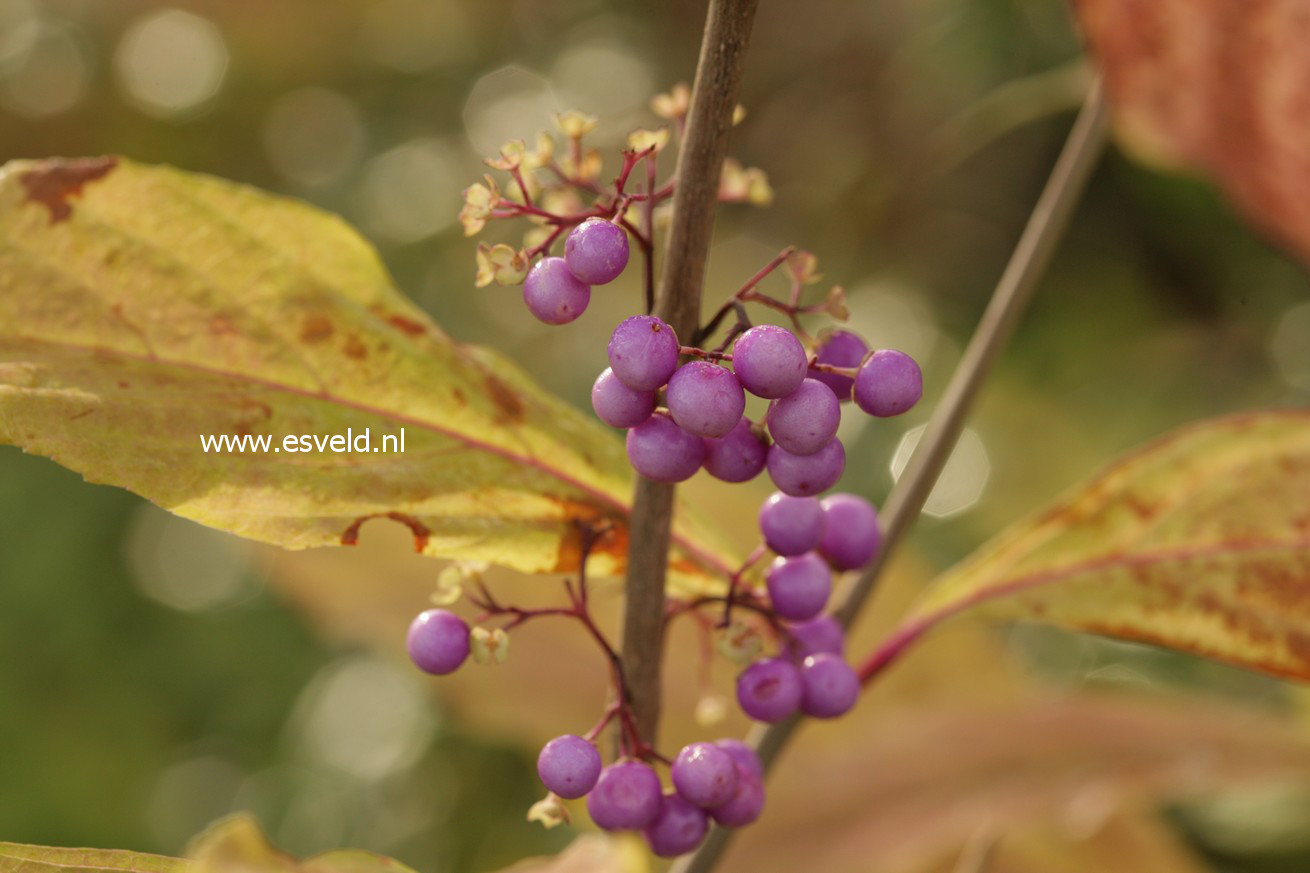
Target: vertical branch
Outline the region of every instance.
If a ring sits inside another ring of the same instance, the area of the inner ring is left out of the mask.
[[[743,62],[758,0],[710,0],[682,146],[678,161],[673,216],[654,313],[674,327],[679,338],[690,338],[698,328],[702,285],[717,199],[721,169],[740,89]],[[640,734],[645,741],[653,743],[659,715],[666,573],[674,499],[674,486],[638,479],[630,523],[630,540],[622,648],[624,668]]]

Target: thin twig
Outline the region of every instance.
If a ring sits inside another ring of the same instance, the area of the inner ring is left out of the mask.
[[[678,159],[673,217],[654,311],[682,337],[692,337],[699,323],[702,286],[717,200],[721,170],[740,89],[743,64],[758,0],[710,0],[685,133]],[[630,521],[630,540],[623,626],[622,659],[640,738],[653,746],[660,709],[660,680],[664,627],[665,584],[674,501],[674,486],[638,478]]]
[[[1103,149],[1107,125],[1107,111],[1100,82],[1094,82],[1061,153],[974,334],[959,363],[914,455],[887,500],[882,516],[884,540],[877,560],[846,593],[834,614],[848,627],[865,603],[889,557],[917,517],[955,443],[978,390],[1011,333],[1051,259]],[[747,738],[766,768],[770,767],[801,721],[794,717],[768,727],[756,726]],[[725,850],[732,831],[716,827],[697,852],[674,865],[671,873],[710,873]]]

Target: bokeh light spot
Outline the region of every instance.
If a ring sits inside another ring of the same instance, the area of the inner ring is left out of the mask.
[[[309,87],[284,94],[273,106],[263,128],[263,142],[270,164],[283,176],[298,184],[309,187],[324,185],[337,180],[358,162],[364,143],[364,126],[358,106],[346,97],[325,88]]]
[[[462,185],[457,174],[458,163],[454,150],[443,141],[433,138],[421,138],[404,143],[377,156],[369,162],[362,182],[361,195],[364,222],[378,238],[400,244],[416,242],[440,231],[454,223],[460,208],[459,195]]]
[[[435,726],[429,703],[414,677],[387,661],[362,655],[342,659],[321,670],[306,688],[296,706],[293,722],[302,746],[315,761],[364,780],[378,780],[411,765],[426,748]]]
[[[495,155],[503,144],[513,139],[524,139],[531,142],[540,130],[555,130],[555,115],[568,107],[588,111],[588,106],[569,107],[563,106],[551,84],[540,75],[518,67],[506,66],[482,76],[471,89],[462,114],[467,135],[474,149],[481,155]]]
[[[926,516],[947,517],[964,511],[978,502],[990,477],[991,465],[987,450],[980,436],[974,430],[965,428],[925,503],[923,511]],[[925,425],[910,430],[903,436],[892,458],[890,467],[894,479],[899,479],[906,467],[925,430]]]
[[[252,550],[250,544],[236,536],[208,528],[150,505],[143,505],[132,520],[126,542],[127,559],[138,588],[144,595],[164,605],[180,611],[197,612],[225,606],[252,594],[255,588],[251,571]]]
[[[191,114],[216,95],[222,85],[228,67],[229,55],[220,31],[212,22],[198,15],[178,9],[168,9],[145,16],[131,25],[117,47],[115,62],[121,85],[139,109],[151,115],[169,117]]]
[[[89,84],[89,63],[80,44],[70,29],[54,22],[20,14],[22,7],[9,7],[0,17],[0,55],[0,103],[17,114],[36,119],[57,115],[70,109],[84,98]]]

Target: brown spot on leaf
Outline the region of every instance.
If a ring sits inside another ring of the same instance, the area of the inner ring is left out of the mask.
[[[130,383],[125,380],[118,380],[116,384],[121,389],[126,389],[130,387]]]
[[[237,330],[231,321],[225,315],[217,314],[210,318],[209,327],[211,334],[218,336],[232,336],[237,334]]]
[[[94,408],[90,408],[83,411],[74,415],[70,416],[68,420],[77,420],[92,414],[96,411]]]
[[[334,331],[334,327],[329,319],[321,315],[310,315],[303,323],[300,334],[300,341],[310,344],[322,342],[331,337]]]
[[[485,382],[489,398],[498,411],[500,420],[504,423],[512,423],[521,421],[524,416],[525,410],[521,399],[510,387],[497,377],[488,373],[485,378]]]
[[[72,215],[71,197],[80,196],[86,184],[105,177],[119,162],[113,157],[75,159],[48,159],[20,175],[20,181],[26,191],[25,201],[44,205],[49,211],[51,225],[66,220]]]
[[[589,535],[593,537],[588,556],[605,555],[612,557],[621,566],[625,560],[628,550],[628,529],[624,522],[604,513],[594,505],[575,500],[557,497],[552,499],[559,506],[566,529],[558,547],[556,564],[552,572],[563,573],[578,572],[581,563],[584,538]]]
[[[382,306],[374,305],[370,310],[377,316],[393,327],[409,336],[420,336],[428,333],[428,326],[419,321],[397,313],[388,312]]]
[[[431,536],[431,530],[420,521],[412,516],[398,512],[387,512],[362,516],[354,520],[343,532],[340,538],[341,546],[355,546],[358,542],[360,529],[365,522],[375,518],[386,518],[403,524],[409,528],[413,535],[416,552],[423,552]]]
[[[464,393],[459,388],[455,388],[451,391],[456,402],[461,405],[467,405],[467,399]]]
[[[355,360],[361,360],[368,356],[368,352],[367,348],[364,344],[357,336],[351,335],[347,340],[344,349],[346,356]]]

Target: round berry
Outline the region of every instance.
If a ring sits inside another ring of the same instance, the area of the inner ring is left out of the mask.
[[[604,830],[641,829],[651,824],[658,814],[662,797],[662,790],[658,776],[650,766],[639,761],[629,760],[615,763],[604,769],[594,787],[587,795],[587,809],[594,823]]]
[[[795,455],[775,444],[770,448],[766,464],[770,477],[777,488],[786,494],[793,496],[812,496],[830,488],[840,480],[845,466],[845,453],[843,444],[835,436],[829,444],[818,452],[810,455]]]
[[[727,752],[733,759],[740,773],[749,773],[758,778],[763,779],[763,766],[753,748],[743,741],[733,738],[725,738],[715,741],[715,745]]]
[[[629,430],[626,439],[627,455],[634,469],[643,476],[654,481],[671,483],[684,481],[696,473],[704,461],[706,449],[702,440],[682,429],[666,412],[656,412],[647,421]]]
[[[888,417],[901,414],[913,407],[922,396],[923,387],[921,370],[913,358],[898,350],[884,349],[875,351],[866,358],[855,377],[853,396],[855,403],[868,414],[880,417]]]
[[[684,365],[674,372],[668,383],[666,398],[669,411],[676,422],[687,431],[703,437],[719,438],[725,436],[741,421],[745,406],[745,393],[733,372],[724,367],[704,361],[693,361]]]
[[[720,825],[726,827],[742,827],[750,824],[756,820],[762,812],[765,801],[764,787],[762,778],[748,771],[740,770],[737,788],[732,799],[726,803],[710,810],[710,816]]]
[[[819,500],[813,497],[793,497],[781,492],[775,492],[762,505],[759,514],[759,524],[766,545],[778,555],[787,556],[799,555],[817,548],[824,533],[825,515]]]
[[[706,457],[703,466],[711,475],[723,481],[734,483],[744,482],[753,478],[763,470],[767,459],[768,445],[755,431],[753,423],[745,416],[722,438],[705,438]]]
[[[795,391],[785,397],[773,400],[769,407],[766,418],[771,435],[776,443],[795,455],[808,455],[819,451],[835,437],[841,418],[840,404],[837,397],[829,387],[818,380],[806,378]]]
[[[663,795],[658,813],[655,819],[645,830],[646,839],[653,853],[659,857],[672,858],[692,851],[702,842],[708,829],[709,818],[706,812],[674,792],[668,792]]]
[[[599,218],[591,218],[578,225],[566,238],[564,259],[571,272],[581,281],[593,285],[607,284],[617,278],[626,267],[629,257],[629,245],[626,232],[613,222]]]
[[[799,708],[802,691],[799,671],[791,662],[780,658],[767,658],[755,662],[745,669],[738,678],[736,690],[739,704],[744,712],[753,719],[766,722],[778,722],[792,714]]]
[[[799,556],[775,558],[766,575],[766,582],[770,600],[775,612],[782,618],[794,621],[803,621],[814,617],[824,610],[831,592],[832,584],[832,573],[826,562],[816,552],[809,552]]]
[[[429,609],[419,614],[410,624],[407,635],[407,645],[409,656],[418,667],[426,672],[437,675],[444,675],[452,672],[462,664],[469,654],[469,628],[463,619],[451,612],[441,609]]]
[[[602,759],[595,745],[579,736],[567,734],[549,741],[542,749],[537,760],[537,770],[542,782],[548,790],[562,798],[575,799],[584,796],[595,786],[602,769]]]
[[[733,348],[733,366],[738,378],[745,389],[758,396],[768,399],[784,397],[797,389],[806,376],[807,358],[801,342],[789,330],[773,325],[760,325],[751,328],[738,337]]]
[[[854,671],[840,656],[829,653],[820,653],[807,656],[802,663],[800,671],[803,688],[801,708],[807,715],[818,718],[833,718],[843,715],[853,707],[859,694],[860,686],[858,677]]]
[[[533,266],[524,281],[523,294],[525,302],[531,312],[540,320],[548,324],[557,325],[568,323],[579,317],[586,309],[590,299],[590,286],[580,280],[570,271],[561,257],[546,257]]]
[[[866,566],[876,554],[881,544],[882,535],[875,508],[868,501],[856,495],[843,493],[826,496],[821,502],[826,521],[825,531],[818,549],[837,570],[854,570]]]
[[[654,316],[637,315],[627,318],[618,325],[613,332],[607,348],[609,362],[614,373],[623,383],[634,390],[653,391],[665,385],[677,367],[680,349],[679,341],[672,327]]]
[[[845,634],[839,622],[831,615],[824,615],[809,620],[789,625],[786,630],[791,637],[792,649],[798,657],[802,658],[811,654],[828,653],[842,656],[845,645]]]
[[[820,334],[815,352],[817,363],[853,368],[859,367],[869,350],[864,340],[854,333],[843,330],[830,330]],[[809,377],[823,381],[841,401],[851,400],[854,381],[853,377],[810,369]]]
[[[735,791],[737,779],[737,767],[733,757],[726,751],[709,742],[697,742],[684,747],[673,762],[671,769],[672,780],[679,795],[695,805],[706,808],[717,806],[728,801]]]
[[[591,393],[592,406],[600,420],[614,427],[625,428],[634,427],[646,421],[654,411],[656,404],[656,395],[654,391],[637,391],[627,386],[614,375],[612,368],[606,368],[594,382]]]

